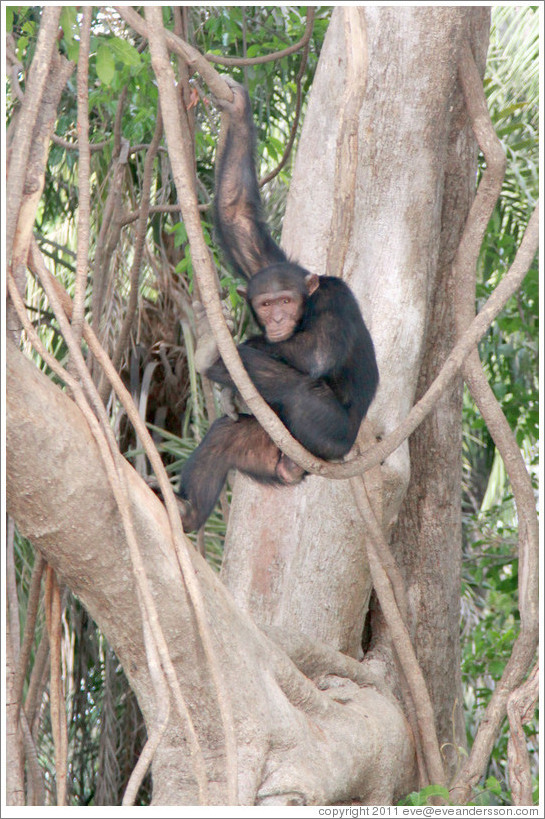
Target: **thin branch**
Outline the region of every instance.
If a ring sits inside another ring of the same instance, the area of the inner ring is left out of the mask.
[[[304,45],[301,57],[301,63],[295,80],[296,84],[296,108],[290,132],[289,138],[280,161],[275,168],[259,180],[259,186],[262,187],[278,175],[287,162],[292,150],[300,119],[302,104],[302,80],[306,68],[308,57],[309,47],[308,42]]]
[[[67,767],[67,752],[66,711],[61,670],[61,649],[62,629],[60,595],[59,585],[54,570],[48,565],[46,572],[46,579],[44,595],[44,607],[50,647],[50,695],[49,699],[51,724],[55,753],[56,786],[57,806],[63,807],[66,803]]]
[[[6,215],[5,254],[8,266],[12,266],[12,254],[16,228],[19,217],[19,211],[23,198],[23,190],[34,131],[41,101],[49,74],[49,70],[54,50],[61,10],[60,6],[47,6],[43,10],[34,57],[29,70],[25,95],[20,109],[17,114],[13,143],[17,149],[8,163],[8,173],[6,191]]]
[[[539,696],[539,664],[536,663],[526,682],[509,696],[507,707],[510,729],[508,744],[509,783],[511,788],[514,804],[525,806],[533,804],[533,794],[531,770],[526,738],[523,728],[523,724],[528,722],[533,718]]]
[[[51,139],[53,143],[67,150],[79,150],[79,142],[71,142],[53,133]],[[110,138],[99,143],[90,143],[89,148],[91,153],[99,152],[105,148],[110,144]]]
[[[20,708],[22,700],[24,681],[35,635],[35,627],[40,600],[41,582],[45,566],[45,561],[40,553],[36,550],[34,564],[31,577],[26,610],[25,626],[21,648],[17,663],[14,687],[18,703],[18,708]]]
[[[18,59],[16,55],[16,49],[15,40],[13,35],[11,32],[6,35],[6,62],[10,68],[9,73],[11,84],[17,98],[22,102],[24,99],[24,93],[21,88],[19,81],[19,74],[24,74],[24,66]]]
[[[12,650],[14,662],[18,663],[20,651],[19,600],[18,602],[14,547],[15,521],[9,516],[7,522],[7,538],[6,561],[6,589],[8,605],[8,615],[10,619],[10,635],[12,643]]]
[[[181,206],[178,204],[164,204],[162,205],[152,205],[149,207],[148,216],[162,213],[166,214],[171,213],[181,215]],[[125,226],[134,222],[140,217],[140,209],[125,214],[120,221],[121,226]],[[210,209],[210,204],[201,204],[197,206],[199,211],[203,213]]]
[[[11,618],[9,608],[6,620],[6,636],[5,656],[3,660],[5,671],[5,689],[3,686],[3,701],[5,705],[5,721],[6,749],[4,753],[5,764],[2,771],[3,776],[5,771],[5,797],[7,805],[14,806],[25,806],[24,769],[24,758],[20,732],[18,728],[18,721],[16,715],[16,704],[12,689],[15,660],[13,648],[17,644],[11,633]]]
[[[211,91],[217,98],[232,101],[233,95],[231,90],[225,81],[199,51],[167,29],[164,29],[166,42],[169,49],[186,60],[188,64],[199,72]],[[148,24],[135,10],[128,6],[114,6],[117,13],[139,34],[149,40],[148,33]]]
[[[415,710],[421,746],[431,784],[445,785],[445,775],[435,728],[434,712],[424,678],[412,646],[409,634],[399,610],[392,585],[381,559],[381,552],[389,550],[381,529],[368,498],[364,477],[351,477],[350,483],[357,505],[365,524],[366,532],[365,545],[374,588],[381,603],[382,612],[388,626],[397,655],[411,694]]]
[[[28,686],[24,705],[24,709],[31,732],[34,733],[35,726],[37,725],[37,717],[39,714],[39,704],[42,698],[43,692],[46,682],[46,673],[48,676],[49,641],[46,629],[42,635],[38,648],[36,652]]]
[[[35,743],[30,729],[25,711],[21,709],[24,681],[35,634],[35,627],[40,598],[41,581],[45,564],[44,560],[40,553],[36,551],[27,602],[25,625],[21,649],[15,657],[16,664],[13,687],[13,692],[16,699],[17,719],[21,728],[27,765],[27,792],[29,796],[26,804],[45,805],[45,794],[43,773],[40,766]],[[8,578],[8,597],[9,595],[9,577],[10,555],[13,534],[11,518],[8,527],[8,543],[7,556]]]
[[[311,39],[314,24],[315,10],[313,7],[308,7],[305,31],[301,39],[296,43],[282,50],[266,55],[250,58],[234,58],[208,53],[204,55],[205,59],[212,63],[219,64],[225,66],[237,66],[242,67],[268,63],[269,62],[279,60],[296,52],[306,47]]]
[[[102,216],[102,221],[98,238],[96,243],[93,276],[93,285],[91,305],[92,319],[92,325],[98,336],[100,329],[100,324],[105,294],[107,287],[107,274],[109,269],[111,257],[119,239],[121,228],[121,202],[123,183],[128,157],[128,142],[122,139],[122,150],[114,154],[112,178]]]
[[[143,780],[167,727],[170,713],[170,698],[164,675],[161,670],[160,660],[148,621],[144,618],[143,625],[144,642],[146,651],[148,668],[156,696],[157,707],[154,716],[153,726],[148,732],[148,738],[140,755],[137,763],[132,772],[125,790],[122,802],[123,807],[133,805]]]
[[[77,233],[77,256],[72,327],[76,342],[81,343],[87,285],[90,227],[90,193],[89,182],[90,172],[88,76],[91,26],[93,10],[91,6],[84,6],[80,34],[80,41],[77,74],[77,120],[78,142],[78,210]]]
[[[214,296],[219,302],[210,255],[203,236],[194,186],[191,185],[192,171],[184,145],[179,117],[163,116],[166,137],[173,175],[182,209],[182,214],[191,246],[195,271],[201,271],[204,267],[210,275],[208,283],[213,282]],[[201,637],[216,690],[225,738],[227,793],[228,804],[238,804],[237,745],[230,698],[220,670],[211,640],[199,587],[197,584],[194,604],[196,616],[202,619]],[[162,23],[161,8],[147,6],[145,10],[152,65],[157,80],[161,111],[176,112],[178,105],[173,73],[166,45],[166,33]],[[176,537],[178,557],[182,561],[181,568],[186,579],[190,566],[184,540]],[[197,278],[204,300],[204,295],[201,285],[201,276],[197,272]],[[232,339],[225,325],[231,344]],[[183,567],[189,562],[187,570]]]
[[[31,805],[42,806],[46,804],[45,792],[44,775],[40,764],[35,740],[32,735],[26,713],[23,709],[20,714],[20,724],[23,737],[28,779],[27,786],[27,805]]]
[[[151,196],[151,181],[153,165],[163,130],[161,116],[158,115],[154,134],[150,148],[146,155],[142,185],[142,193],[136,230],[136,240],[133,260],[129,277],[130,285],[130,291],[127,309],[112,358],[113,367],[118,369],[127,343],[138,303],[138,290],[140,274]],[[101,389],[101,397],[104,401],[110,387],[106,381],[105,387]]]
[[[534,658],[538,642],[538,622],[539,530],[532,483],[516,440],[483,371],[478,352],[474,346],[464,364],[463,370],[464,378],[502,458],[513,490],[519,523],[519,593],[520,631],[514,644],[512,653],[500,680],[497,684],[478,729],[469,755],[452,788],[458,800],[467,802],[472,789],[485,771],[494,743],[506,714],[509,697],[523,680]],[[467,108],[475,135],[485,158],[486,166],[453,265],[457,289],[456,319],[459,336],[463,334],[473,317],[475,300],[475,276],[479,253],[489,220],[501,191],[505,168],[505,158],[501,144],[495,133],[488,111],[482,82],[467,42],[460,62],[459,73]],[[537,235],[539,210],[535,207],[522,243],[531,230]]]
[[[122,89],[117,103],[113,130],[114,144],[113,155],[118,156],[122,147],[122,117],[128,93],[128,87],[126,84]]]

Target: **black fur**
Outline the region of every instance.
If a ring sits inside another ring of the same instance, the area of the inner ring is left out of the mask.
[[[342,280],[326,276],[318,278],[318,287],[308,296],[308,270],[288,261],[284,253],[273,241],[261,216],[261,203],[253,159],[255,139],[247,93],[237,86],[239,104],[244,100],[244,114],[230,119],[217,174],[215,213],[217,236],[235,269],[249,279],[248,296],[250,303],[256,295],[288,290],[301,302],[301,317],[292,335],[284,341],[270,342],[263,332],[244,342],[238,349],[245,367],[258,390],[296,439],[315,456],[330,460],[342,458],[353,446],[361,423],[375,394],[379,379],[373,344],[352,291]],[[182,470],[178,494],[185,501],[184,528],[188,531],[202,526],[214,507],[229,469],[238,469],[258,481],[279,485],[299,482],[305,475],[281,453],[252,416],[242,415],[235,421],[224,417],[216,421]],[[210,379],[223,385],[233,386],[223,361],[219,358],[205,373]]]
[[[320,277],[318,289],[305,300],[304,310],[298,329],[287,341],[270,343],[263,334],[250,339],[238,347],[242,361],[256,387],[267,402],[275,411],[295,438],[317,457],[335,459],[343,457],[354,444],[361,422],[374,396],[378,382],[378,374],[372,341],[352,292],[344,282],[334,277]],[[219,359],[207,372],[208,378],[220,384],[231,385],[231,380],[223,362]],[[301,269],[289,264],[294,269],[293,276],[297,278]],[[284,275],[289,271],[286,263]]]

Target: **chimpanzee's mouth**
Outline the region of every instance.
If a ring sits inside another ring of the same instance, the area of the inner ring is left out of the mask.
[[[274,332],[267,332],[267,339],[271,342],[277,342],[282,341],[288,338],[291,334],[291,328],[287,330],[277,330]]]

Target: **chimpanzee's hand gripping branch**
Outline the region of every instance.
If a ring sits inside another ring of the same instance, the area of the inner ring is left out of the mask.
[[[314,275],[290,260],[273,240],[262,216],[262,206],[254,162],[255,136],[248,93],[230,79],[234,101],[222,104],[222,132],[216,167],[215,225],[219,242],[235,270],[248,280],[246,297],[261,332],[237,347],[244,365],[259,392],[295,438],[315,456],[329,460],[340,459],[350,451],[378,385],[378,373],[372,341],[350,288],[338,278]],[[300,482],[306,473],[279,450],[252,415],[240,414],[237,420],[225,416],[214,422],[204,439],[182,468],[178,495],[182,499],[184,530],[200,529],[213,509],[230,469],[236,469],[265,484],[290,485]],[[220,357],[203,370],[210,379],[230,389],[235,387]]]

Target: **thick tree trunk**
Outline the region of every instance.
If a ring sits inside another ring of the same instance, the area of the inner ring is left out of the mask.
[[[292,644],[293,662],[239,610],[224,587],[199,554],[192,550],[193,566],[201,584],[213,642],[225,683],[232,699],[238,750],[239,804],[333,804],[355,799],[372,804],[389,802],[410,786],[415,757],[404,717],[387,690],[383,695],[363,673],[359,664],[318,646]],[[10,343],[7,358],[7,428],[8,432],[7,495],[9,513],[99,624],[120,659],[150,729],[159,710],[148,667],[133,569],[119,516],[94,438],[75,404]],[[126,468],[134,526],[162,628],[203,752],[209,786],[209,804],[225,804],[225,754],[216,697],[182,579],[169,539],[166,511],[128,464]],[[183,729],[172,703],[167,729],[153,760],[154,804],[198,805],[198,795]]]
[[[467,746],[463,706],[459,620],[461,582],[462,436],[461,421],[462,399],[462,382],[461,377],[442,398],[434,411],[410,438],[411,477],[409,488],[392,535],[392,547],[404,575],[411,604],[410,626],[418,658],[426,676],[435,711],[438,738],[452,774],[459,764],[459,748]],[[456,88],[448,136],[438,260],[432,291],[423,359],[418,382],[416,400],[422,396],[438,374],[456,339],[452,263],[467,216],[474,198],[477,157],[477,147],[462,96]],[[489,9],[479,8],[471,16],[470,45],[483,75],[489,36]]]
[[[461,42],[470,37],[481,63],[488,43],[488,9],[447,7],[365,7],[356,21],[343,7],[335,10],[320,59],[305,120],[284,223],[284,245],[291,256],[316,273],[340,273],[325,266],[339,261],[329,246],[338,240],[334,215],[338,185],[339,153],[342,147],[350,46],[355,44],[367,51],[367,77],[358,115],[356,185],[351,219],[345,219],[346,241],[342,274],[354,289],[376,345],[381,381],[368,417],[374,435],[384,437],[406,416],[416,397],[430,381],[454,342],[450,264],[474,191],[477,150],[466,119],[456,76]],[[364,551],[365,532],[347,483],[308,477],[298,489],[269,490],[237,476],[222,577],[239,603],[260,622],[300,631],[358,657],[371,586]],[[461,542],[460,522],[461,392],[459,383],[443,400],[436,413],[410,444],[400,447],[382,466],[384,530],[392,532],[410,481],[411,491],[392,541],[406,579],[417,650],[433,695],[441,741],[463,743],[460,718],[453,738],[451,719],[455,703],[462,703],[458,643]]]

